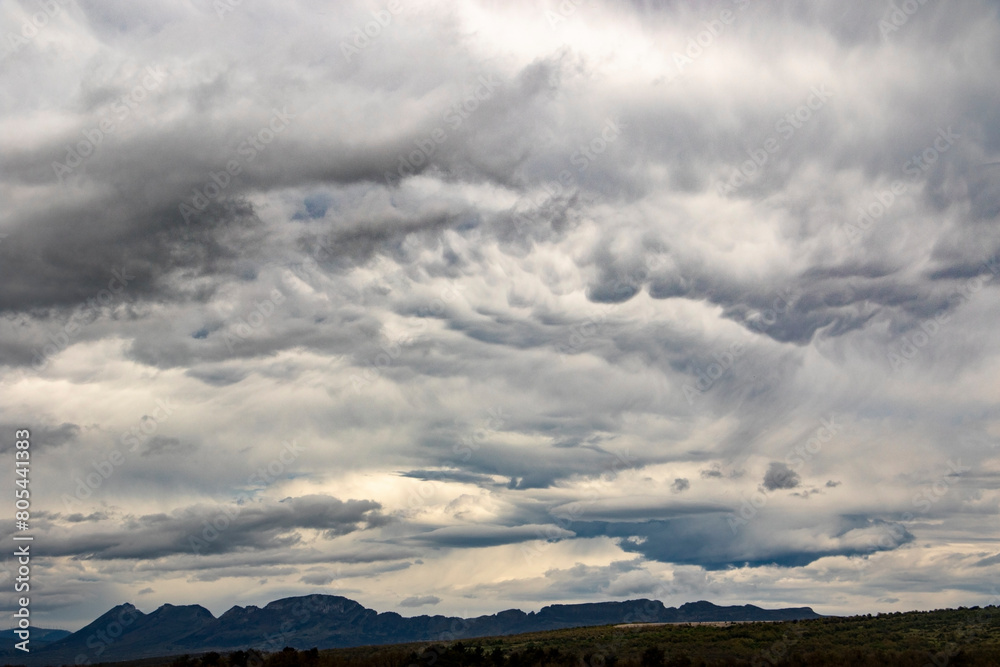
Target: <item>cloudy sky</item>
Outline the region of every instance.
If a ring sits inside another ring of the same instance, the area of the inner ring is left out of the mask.
[[[672,605],[706,598],[719,604],[808,605],[822,613],[842,614],[996,603],[1000,560],[1000,339],[995,330],[1000,302],[1000,27],[997,2],[809,2],[779,9],[758,0],[706,2],[273,2],[225,0],[14,0],[0,5],[0,154],[0,454],[13,462],[14,429],[31,429],[32,608],[37,625],[75,629],[114,605],[203,604],[213,612],[308,593],[342,594],[380,611],[469,615],[549,604],[651,597]],[[7,542],[16,531],[12,504],[0,521]],[[12,462],[0,492],[13,497]],[[12,587],[10,557],[1,576]]]

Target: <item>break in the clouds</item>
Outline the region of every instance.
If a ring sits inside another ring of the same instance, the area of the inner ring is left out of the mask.
[[[472,615],[512,607],[636,597],[812,607],[825,614],[989,603],[1000,563],[995,533],[1000,485],[1000,340],[995,333],[1000,267],[1000,29],[996,2],[815,2],[792,8],[748,0],[696,3],[558,2],[126,2],[114,0],[20,0],[3,4],[0,256],[0,383],[4,457],[17,427],[33,430],[32,509],[38,559],[32,592],[37,625],[76,628],[115,604],[202,603],[214,611],[313,592],[344,594],[376,609]]]

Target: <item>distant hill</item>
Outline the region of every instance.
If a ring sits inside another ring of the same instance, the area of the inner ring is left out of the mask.
[[[928,611],[840,617],[772,623],[636,624],[577,628],[483,638],[296,652],[290,649],[270,653],[264,661],[255,656],[245,664],[267,667],[535,667],[691,667],[695,666],[760,667],[998,667],[1000,661],[1000,610],[993,606]],[[210,655],[175,664],[176,656],[121,663],[117,667],[229,667],[244,664],[237,653],[235,661],[226,660],[231,654],[217,661]]]
[[[216,619],[205,607],[164,605],[147,615],[128,603],[116,606],[80,630],[48,645],[32,639],[30,655],[2,646],[0,661],[29,665],[86,664],[159,656],[252,648],[274,651],[289,646],[296,648],[337,648],[425,641],[438,641],[623,623],[675,623],[721,621],[779,621],[823,618],[808,607],[767,610],[751,605],[721,607],[705,601],[684,604],[680,608],[666,607],[659,601],[647,600],[547,606],[536,613],[511,610],[469,619],[441,616],[404,617],[394,612],[379,613],[341,596],[314,595],[276,600],[263,607],[234,607]]]
[[[38,628],[30,625],[30,645],[36,647],[41,647],[42,645],[49,644],[69,636],[71,633],[65,630]],[[0,641],[5,649],[14,642],[20,641],[20,638],[14,633],[14,629],[0,631]]]

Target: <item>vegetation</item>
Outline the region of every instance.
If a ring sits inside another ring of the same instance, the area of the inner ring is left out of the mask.
[[[747,623],[724,625],[642,625],[593,627],[468,640],[342,649],[298,651],[292,648],[267,654],[252,650],[230,653],[118,663],[119,667],[573,667],[820,666],[877,666],[890,665],[921,667],[1000,665],[1000,609],[994,607],[899,613],[772,623]]]

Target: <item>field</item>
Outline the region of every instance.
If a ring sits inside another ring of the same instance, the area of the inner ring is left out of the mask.
[[[912,612],[774,623],[765,623],[602,626],[479,639],[343,649],[298,651],[291,649],[263,655],[255,651],[116,663],[122,667],[291,667],[302,665],[314,667],[526,667],[549,665],[576,667],[743,666],[868,665],[933,666],[1000,665],[1000,614],[997,607]]]

